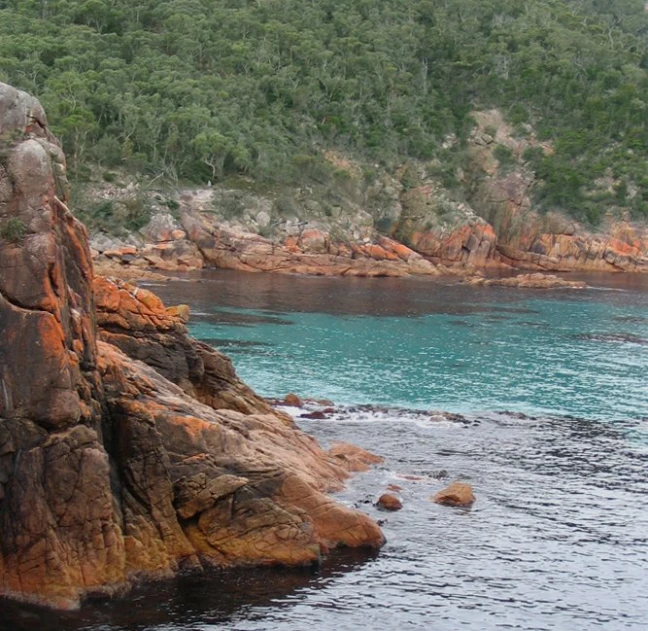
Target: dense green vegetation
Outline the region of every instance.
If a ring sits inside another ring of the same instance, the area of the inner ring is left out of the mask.
[[[526,158],[543,181],[536,194],[546,208],[559,207],[594,223],[609,206],[627,207],[637,216],[648,216],[648,17],[641,0],[155,0],[0,0],[0,79],[40,96],[54,129],[63,140],[74,173],[80,178],[89,163],[172,179],[216,181],[231,173],[245,173],[256,179],[283,184],[329,177],[320,150],[335,147],[368,163],[389,167],[408,159],[440,159],[452,184],[452,170],[463,163],[471,110],[498,107],[523,134],[523,123],[530,123],[541,138],[553,141],[554,155],[530,151]],[[614,193],[591,186],[603,176],[615,179]],[[460,141],[442,150],[442,141],[453,133]]]

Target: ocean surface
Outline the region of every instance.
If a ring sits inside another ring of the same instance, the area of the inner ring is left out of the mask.
[[[246,630],[375,630],[486,631],[501,629],[580,631],[648,630],[648,277],[587,276],[592,289],[548,291],[469,286],[428,280],[311,278],[207,271],[195,282],[176,281],[152,287],[168,304],[187,303],[192,307],[191,333],[231,355],[240,376],[265,397],[282,398],[290,391],[311,400],[308,409],[321,409],[320,398],[333,401],[335,412],[324,420],[296,419],[325,445],[335,440],[350,441],[383,455],[385,463],[353,479],[338,499],[380,518],[389,543],[377,554],[346,552],[335,555],[316,571],[262,570],[192,577],[138,589],[123,600],[89,603],[80,612],[57,614],[5,604],[0,629],[125,631]],[[470,510],[435,506],[429,497],[454,479],[472,483],[477,501]],[[372,504],[390,483],[399,485],[404,508],[398,513],[379,513]]]

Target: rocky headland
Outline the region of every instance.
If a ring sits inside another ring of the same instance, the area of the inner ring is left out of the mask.
[[[340,488],[351,471],[366,464],[366,452],[343,447],[328,453],[238,379],[227,357],[187,336],[187,307],[166,308],[154,294],[119,280],[95,276],[86,230],[69,209],[65,159],[37,99],[0,83],[0,596],[62,608],[75,608],[86,595],[111,594],[128,587],[133,581],[169,577],[182,570],[257,564],[301,565],[320,561],[321,556],[338,545],[380,547],[384,540],[378,525],[363,514],[336,503],[324,493]]]

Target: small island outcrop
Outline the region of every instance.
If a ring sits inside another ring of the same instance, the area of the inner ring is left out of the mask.
[[[352,468],[327,452],[240,381],[227,357],[187,336],[185,308],[165,308],[154,294],[116,280],[94,277],[87,232],[69,209],[64,157],[37,99],[0,83],[0,595],[60,608],[76,607],[87,594],[111,594],[137,580],[171,576],[181,569],[254,564],[309,564],[337,545],[379,547],[385,541],[377,524],[363,514],[336,503],[324,494],[340,487]]]

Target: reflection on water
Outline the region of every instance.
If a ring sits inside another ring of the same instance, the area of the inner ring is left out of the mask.
[[[136,588],[125,597],[112,600],[105,599],[88,602],[80,611],[58,613],[1,601],[0,606],[3,614],[0,624],[1,631],[19,631],[24,628],[45,631],[70,631],[91,630],[132,631],[144,629],[189,629],[201,625],[217,625],[227,622],[253,608],[289,606],[304,590],[319,590],[348,571],[356,571],[364,564],[375,560],[376,552],[364,550],[342,550],[336,552],[319,568],[261,568],[218,572],[210,571],[204,574],[184,576],[171,581],[163,581]]]
[[[190,275],[196,282],[172,282],[165,285],[155,284],[154,290],[169,303],[184,301],[191,304],[194,312],[209,312],[223,306],[241,309],[262,310],[268,315],[283,315],[294,311],[338,314],[411,317],[423,314],[442,313],[459,315],[469,313],[533,313],[533,309],[518,306],[530,297],[542,296],[552,300],[570,300],[576,297],[579,301],[618,300],[631,304],[644,304],[648,288],[648,275],[617,274],[565,275],[566,278],[583,280],[603,291],[587,290],[530,290],[495,287],[473,287],[443,280],[422,278],[370,278],[307,277],[278,274],[256,274],[219,270],[209,270]],[[632,317],[645,317],[644,313]]]

